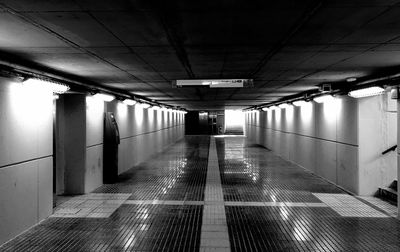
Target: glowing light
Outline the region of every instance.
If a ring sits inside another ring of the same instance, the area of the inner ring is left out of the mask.
[[[48,90],[41,90],[28,88],[20,83],[12,83],[10,86],[10,108],[12,113],[10,114],[11,118],[17,122],[16,127],[17,128],[11,129],[15,132],[21,132],[21,134],[29,131],[27,137],[31,137],[33,135],[38,133],[34,131],[38,129],[37,127],[44,127],[43,123],[48,121],[47,115],[50,114],[53,108],[52,92]],[[30,130],[33,130],[31,133]]]
[[[52,91],[50,92],[61,94],[66,92],[70,89],[69,86],[62,84],[52,82],[38,79],[31,78],[26,80],[23,83],[26,87],[39,90],[43,90]]]
[[[125,104],[131,106],[135,105],[137,102],[134,100],[130,99],[126,99],[122,102]]]
[[[277,110],[279,108],[276,106],[272,106],[268,108],[271,110]]]
[[[121,117],[125,118],[127,115],[128,109],[126,104],[124,103],[118,103],[117,105],[117,109],[119,117]]]
[[[353,82],[357,81],[357,78],[353,77],[349,77],[351,78],[347,78],[346,81],[349,82]]]
[[[341,113],[340,112],[342,108],[342,100],[340,99],[333,99],[329,101],[324,103],[323,106],[323,115],[326,122],[333,125],[335,124],[337,119],[337,115]]]
[[[300,117],[303,123],[308,126],[312,123],[313,113],[313,103],[309,102],[306,102],[305,104],[300,107]]]
[[[110,102],[115,99],[115,96],[108,94],[100,93],[98,93],[92,96],[94,99],[98,99],[106,102]]]
[[[278,107],[282,109],[285,109],[289,107],[290,105],[287,103],[282,103],[284,104],[280,104]]]
[[[348,95],[354,98],[360,98],[372,96],[380,95],[384,93],[385,91],[386,90],[381,87],[375,86],[374,87],[370,87],[357,90],[351,91]]]
[[[240,110],[225,110],[225,129],[227,128],[238,129],[241,131],[243,131],[244,124],[245,122],[244,113]]]
[[[321,95],[323,96],[319,96],[315,98],[314,97],[314,101],[318,103],[323,103],[334,100],[334,97],[331,95]]]
[[[264,111],[268,111],[270,109],[267,107],[263,107],[262,110]]]
[[[159,111],[157,110],[161,110],[161,107],[156,105],[155,105],[151,107],[151,109]]]
[[[136,125],[138,129],[140,129],[144,126],[142,124],[144,120],[144,115],[143,110],[141,106],[138,106],[141,104],[137,104],[134,108],[135,111],[134,112]]]
[[[139,106],[144,109],[150,108],[151,105],[147,103],[140,103]]]
[[[290,126],[294,118],[294,107],[292,106],[290,106],[286,108],[285,112],[285,116],[288,123],[287,125]]]
[[[295,101],[294,100],[293,105],[298,107],[306,105],[308,102],[307,102],[303,100],[297,100],[299,101]]]
[[[53,100],[55,100],[59,99],[59,95],[55,94],[52,96]]]

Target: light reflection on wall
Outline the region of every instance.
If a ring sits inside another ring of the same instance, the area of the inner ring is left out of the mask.
[[[334,99],[327,101],[322,104],[323,108],[324,119],[329,123],[333,123],[336,122],[338,112],[339,114],[342,108],[342,103],[340,99],[334,98]]]
[[[154,124],[154,116],[155,110],[150,108],[148,108],[145,113],[147,113],[148,120],[150,129],[153,130],[154,130],[155,125]]]
[[[136,126],[141,126],[143,123],[144,111],[143,107],[138,104],[137,103],[134,107],[135,114],[134,112],[135,118]]]
[[[96,114],[103,113],[104,111],[104,101],[100,99],[97,99],[89,96],[87,97],[86,98],[86,107],[89,112],[90,112],[89,115],[92,114]]]
[[[274,110],[275,120],[275,128],[279,128],[281,125],[281,109],[276,109]]]
[[[307,124],[311,122],[313,115],[313,106],[314,106],[312,102],[308,102],[306,103],[300,107],[300,114],[302,122],[306,123]]]
[[[13,83],[10,87],[10,95],[11,109],[13,112],[13,119],[20,123],[27,123],[31,126],[38,126],[46,121],[47,113],[44,111],[52,111],[52,92],[46,89],[32,88],[29,86],[25,86],[20,83]]]
[[[285,116],[287,123],[291,123],[293,122],[294,114],[294,106],[287,106],[289,107],[285,108]]]
[[[128,112],[128,106],[125,104],[121,102],[118,102],[117,105],[117,109],[118,117],[121,119],[125,120],[127,116]]]
[[[156,113],[156,118],[157,126],[156,124],[157,129],[163,128],[162,127],[162,116],[163,112],[162,110],[158,110],[154,113]]]

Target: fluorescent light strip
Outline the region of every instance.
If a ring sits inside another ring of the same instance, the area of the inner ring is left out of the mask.
[[[324,95],[320,96],[316,97],[315,96],[314,101],[318,103],[322,103],[330,101],[334,99],[335,98],[331,95]]]
[[[132,106],[136,104],[137,102],[134,100],[130,99],[127,99],[123,100],[123,102],[124,104]]]
[[[115,98],[115,96],[108,94],[100,93],[96,93],[98,94],[93,95],[93,98],[102,100],[106,102],[110,102],[114,100]]]
[[[290,105],[288,103],[284,103],[277,106],[280,107],[278,108],[284,109],[289,107]]]
[[[60,94],[67,92],[70,88],[69,86],[62,84],[33,78],[29,78],[23,82],[24,86],[31,88],[37,89],[41,89],[55,93]]]
[[[360,98],[372,96],[380,95],[384,93],[385,91],[386,90],[381,87],[375,86],[374,87],[370,87],[357,90],[351,91],[348,95],[354,98]]]
[[[303,100],[297,100],[299,101],[295,101],[294,100],[293,105],[298,107],[306,105],[308,102],[307,102]]]
[[[144,109],[150,108],[152,106],[150,104],[146,103],[141,103],[139,104],[141,108],[142,107]]]

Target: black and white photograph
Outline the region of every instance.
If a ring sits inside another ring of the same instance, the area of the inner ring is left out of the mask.
[[[60,0],[0,0],[0,252],[126,252],[130,251],[183,252],[400,252],[400,212],[399,203],[400,153],[400,27],[400,0]]]

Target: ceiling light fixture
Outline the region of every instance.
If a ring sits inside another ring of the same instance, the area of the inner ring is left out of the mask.
[[[293,105],[298,107],[306,105],[307,103],[309,103],[304,100],[297,100],[299,101],[295,101],[294,100]]]
[[[353,77],[349,77],[351,78],[347,78],[346,81],[349,82],[353,82],[357,81],[357,78]]]
[[[96,99],[102,100],[106,102],[110,102],[114,100],[115,98],[115,96],[113,95],[101,93],[98,93],[92,96],[92,97]]]
[[[126,99],[122,101],[124,102],[123,103],[127,105],[132,106],[136,104],[137,102],[134,100],[130,99]]]
[[[23,82],[24,86],[31,88],[37,89],[41,89],[55,93],[60,94],[67,92],[70,88],[69,86],[62,84],[34,78],[29,78],[24,81]]]
[[[332,100],[335,98],[331,95],[327,94],[328,95],[322,95],[314,98],[313,100],[318,103],[324,103]]]
[[[283,103],[277,106],[280,107],[278,108],[284,109],[289,107],[290,105],[287,103]]]
[[[381,87],[377,86],[373,86],[375,87],[371,87],[355,90],[349,92],[348,95],[354,98],[360,98],[372,96],[380,95],[384,93],[385,91],[386,90]]]
[[[152,106],[150,104],[146,103],[140,103],[140,107],[142,107],[144,109],[150,108]]]

